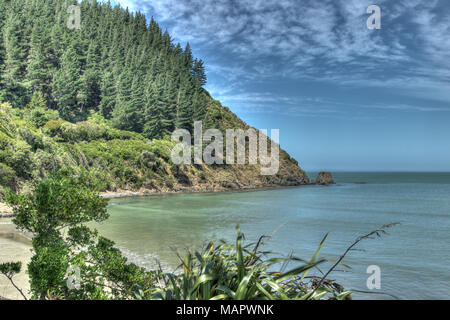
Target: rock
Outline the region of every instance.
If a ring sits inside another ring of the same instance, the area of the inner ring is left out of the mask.
[[[175,173],[174,172],[174,177],[176,178],[179,183],[185,186],[192,186],[192,182],[190,180],[189,176],[179,167],[177,167],[177,169]]]
[[[328,186],[329,185],[335,184],[335,181],[334,181],[330,172],[320,172],[317,177],[315,184]]]
[[[239,185],[237,183],[233,182],[223,181],[222,183],[221,181],[221,186],[226,189],[229,189],[236,190],[240,189]]]

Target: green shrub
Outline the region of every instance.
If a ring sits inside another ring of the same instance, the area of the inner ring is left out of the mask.
[[[144,141],[145,139],[143,136],[138,133],[120,130],[115,128],[107,127],[107,132],[106,139],[109,140],[119,139],[120,140],[140,140]]]
[[[16,179],[16,174],[14,170],[5,164],[1,163],[0,164],[0,185],[6,187],[10,188],[14,188],[15,187]]]
[[[0,150],[7,148],[10,145],[14,142],[14,139],[13,139],[9,136],[3,132],[0,131]]]
[[[74,124],[63,120],[51,120],[44,125],[44,132],[53,137],[57,137],[66,142],[80,142],[84,141],[88,142],[101,139],[108,140],[139,140],[144,141],[144,138],[140,134],[131,132],[123,131],[108,127],[106,124],[94,119],[93,120],[80,122]]]
[[[42,149],[44,148],[43,141],[43,135],[38,133],[34,133],[31,129],[25,126],[19,128],[19,135],[25,142],[31,146],[33,150]]]
[[[38,107],[26,112],[25,117],[28,121],[29,121],[35,126],[39,128],[44,126],[49,121],[53,120],[57,120],[59,117],[59,113],[57,112],[59,111],[46,109],[47,108]]]
[[[70,127],[68,126],[66,130],[66,139],[69,141],[88,141],[97,140],[102,138],[106,138],[107,130],[105,126],[86,121],[84,122],[80,122],[75,125]]]
[[[154,170],[156,169],[159,163],[159,160],[153,152],[149,151],[143,151],[138,157],[136,162],[138,163],[139,167],[145,169],[145,168],[149,169]]]
[[[44,132],[52,137],[61,136],[62,132],[62,128],[63,124],[67,123],[66,121],[62,120],[51,120],[45,124],[44,127]]]
[[[135,171],[135,170],[132,169],[128,167],[125,167],[123,171],[123,179],[127,182],[125,183],[130,183],[134,185],[134,184],[138,183],[139,179],[139,177]]]
[[[172,189],[174,186],[174,179],[171,177],[166,177],[168,176],[164,177],[164,182],[165,186],[169,188],[170,189]]]
[[[59,158],[54,155],[40,149],[34,154],[33,165],[35,169],[36,174],[34,175],[37,177],[43,177],[50,173],[54,171],[58,171],[61,167],[61,163],[59,162]]]
[[[154,140],[150,145],[150,149],[154,154],[163,159],[168,162],[171,158],[171,152],[175,145],[175,143],[170,141],[164,140]]]
[[[15,136],[16,132],[16,128],[15,124],[13,120],[13,110],[10,104],[8,103],[3,103],[1,104],[0,105],[0,133],[2,133],[12,138]]]
[[[33,155],[31,146],[24,141],[20,140],[14,144],[13,149],[12,157],[10,159],[9,165],[15,170],[18,176],[25,178],[29,178],[31,175],[32,161]]]
[[[97,191],[104,191],[110,189],[110,179],[105,171],[106,170],[95,168],[91,168],[88,170],[82,170],[80,175],[79,176],[80,179],[84,181],[87,185],[89,185],[92,190]]]

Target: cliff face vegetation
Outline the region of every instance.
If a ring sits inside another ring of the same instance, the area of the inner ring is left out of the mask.
[[[81,9],[81,29],[72,29],[67,26],[69,5],[77,4],[75,1],[39,0],[0,0],[0,131],[0,186],[26,191],[34,180],[43,178],[52,172],[62,170],[90,181],[98,191],[128,190],[154,192],[191,190],[196,191],[216,191],[309,183],[308,178],[293,159],[283,150],[280,154],[280,169],[275,176],[260,176],[260,165],[174,165],[170,158],[174,143],[170,141],[170,133],[179,127],[192,132],[194,121],[202,121],[204,130],[211,128],[223,129],[250,128],[225,107],[211,97],[203,87],[207,83],[203,61],[193,57],[189,43],[183,48],[173,43],[168,33],[163,31],[153,19],[149,23],[141,13],[132,14],[124,9],[95,1],[83,1],[78,4]]]

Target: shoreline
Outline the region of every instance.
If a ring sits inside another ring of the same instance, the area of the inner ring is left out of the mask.
[[[6,262],[10,260],[21,261],[27,264],[31,258],[31,254],[29,250],[31,246],[30,239],[16,229],[11,220],[13,216],[11,208],[0,202],[0,243],[4,250],[0,256],[0,262]],[[154,191],[146,190],[140,192],[121,190],[115,192],[109,191],[101,192],[100,196],[106,199],[135,198],[164,196],[188,194],[217,194],[230,193],[253,192],[283,189],[297,188],[309,186],[313,186],[316,184],[300,184],[302,185],[285,186],[279,185],[260,187],[233,189],[205,190],[185,189],[174,191]],[[22,299],[9,283],[0,277],[0,296],[4,299]],[[22,288],[29,289],[28,278],[24,268],[21,273],[15,279],[20,283]],[[134,261],[132,256],[128,256],[121,248],[122,253],[126,256],[129,261],[140,265],[138,261]]]
[[[225,190],[190,190],[168,191],[145,191],[141,192],[120,190],[122,191],[109,191],[99,192],[100,196],[106,199],[134,198],[142,197],[163,196],[171,195],[194,194],[209,194],[230,193],[251,192],[271,190],[290,188],[306,186],[309,185],[301,185],[297,186],[285,186],[265,187],[247,188],[243,189]],[[11,208],[4,203],[0,202],[0,219],[8,219],[13,217],[13,213]]]
[[[106,199],[134,198],[142,197],[163,196],[173,195],[192,194],[211,194],[230,193],[251,192],[282,189],[308,186],[312,184],[303,184],[305,185],[285,186],[273,186],[248,188],[232,189],[221,189],[217,190],[199,189],[200,190],[192,189],[187,189],[189,188],[173,191],[156,191],[152,190],[138,191],[130,191],[126,190],[114,191],[107,191],[99,192],[100,196]],[[0,219],[8,219],[13,217],[13,213],[11,208],[2,202],[0,200]]]
[[[306,180],[297,180],[289,181],[289,179],[284,183],[282,182],[278,184],[258,184],[251,186],[246,185],[244,186],[234,183],[223,183],[219,185],[212,185],[204,186],[198,185],[186,187],[184,186],[175,186],[178,187],[172,190],[168,189],[164,190],[147,189],[140,191],[131,191],[127,190],[109,191],[100,192],[101,196],[106,199],[110,199],[136,197],[161,196],[183,194],[206,194],[229,193],[251,192],[301,187],[310,186],[327,186],[336,185],[330,172],[320,172],[318,175],[316,180],[311,180],[308,176]]]
[[[203,189],[199,190],[195,189],[184,189],[173,191],[156,191],[152,190],[138,191],[129,191],[125,190],[115,191],[107,191],[99,192],[100,196],[106,199],[136,198],[145,197],[177,195],[190,194],[215,194],[238,193],[266,191],[282,189],[298,188],[312,186],[316,186],[319,184],[312,183],[307,184],[293,185],[263,186],[265,187],[254,187],[234,189],[218,189],[214,190]],[[0,200],[0,219],[6,219],[13,218],[13,213],[11,208],[2,202]]]
[[[110,191],[100,192],[100,196],[106,199],[135,198],[142,197],[165,196],[173,195],[194,194],[215,194],[238,193],[253,192],[274,190],[283,189],[297,188],[311,186],[316,184],[303,184],[305,185],[283,186],[264,187],[246,188],[242,189],[222,190],[191,190],[169,191],[150,191],[152,192],[146,191],[141,192],[129,191]]]
[[[106,199],[136,198],[143,197],[163,196],[189,194],[215,194],[238,193],[266,191],[282,189],[298,188],[312,186],[320,186],[320,184],[314,183],[307,183],[309,184],[287,185],[281,185],[249,187],[232,189],[223,188],[217,189],[200,189],[188,188],[172,191],[167,190],[157,191],[153,190],[135,191],[122,190],[116,191],[105,191],[99,192],[100,196]],[[13,213],[11,208],[2,202],[0,200],[0,219],[4,219],[13,218]]]

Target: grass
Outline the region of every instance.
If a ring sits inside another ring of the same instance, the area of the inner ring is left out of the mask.
[[[217,246],[211,242],[200,252],[188,252],[183,259],[177,252],[182,270],[181,274],[166,273],[162,271],[155,273],[157,285],[154,289],[141,290],[135,294],[137,298],[151,295],[151,299],[170,300],[307,300],[333,299],[338,300],[351,299],[351,291],[345,290],[343,286],[329,280],[318,282],[316,277],[308,276],[309,272],[328,260],[319,258],[319,254],[327,236],[324,237],[314,255],[310,260],[305,260],[291,256],[285,257],[275,257],[273,253],[263,250],[265,237],[261,237],[257,243],[244,245],[244,236],[237,226],[237,237],[234,245],[222,241]],[[288,265],[293,263],[297,266],[285,271]]]

